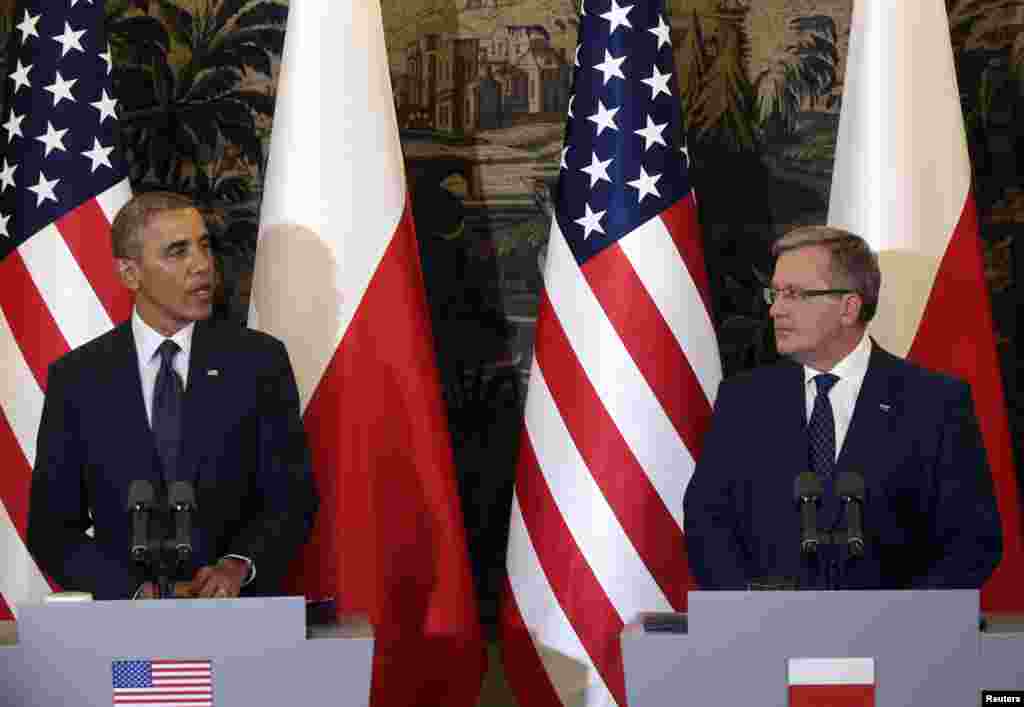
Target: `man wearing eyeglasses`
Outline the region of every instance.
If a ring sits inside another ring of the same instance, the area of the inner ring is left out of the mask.
[[[876,256],[862,238],[838,229],[814,226],[794,229],[775,244],[776,270],[764,294],[775,329],[776,347],[786,360],[725,380],[718,391],[711,426],[683,503],[690,569],[702,589],[741,589],[764,584],[810,588],[978,588],[991,574],[1002,555],[1001,529],[986,458],[967,384],[921,368],[881,349],[865,332],[877,308],[881,277]],[[801,553],[802,520],[794,496],[794,478],[809,471],[822,488],[816,519],[821,541],[815,553]],[[851,519],[835,488],[854,473],[863,478],[863,553],[843,539]]]

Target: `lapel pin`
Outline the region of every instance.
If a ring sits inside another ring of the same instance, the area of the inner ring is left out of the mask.
[[[880,403],[879,405],[879,409],[883,412],[889,412],[891,409],[891,405],[890,405],[886,403]]]
[[[208,369],[207,371],[207,375],[211,377],[214,377],[219,376],[219,370],[217,369]]]

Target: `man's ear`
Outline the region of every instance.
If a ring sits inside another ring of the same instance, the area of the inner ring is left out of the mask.
[[[860,312],[863,306],[863,301],[860,295],[855,293],[851,295],[844,295],[842,315],[843,324],[850,325],[856,324],[859,320]]]
[[[134,259],[128,258],[116,258],[115,263],[118,276],[124,286],[133,292],[138,290],[139,286],[139,272],[137,263]]]

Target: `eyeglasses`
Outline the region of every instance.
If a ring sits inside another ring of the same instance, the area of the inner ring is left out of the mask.
[[[848,289],[805,289],[794,287],[779,288],[767,287],[763,287],[763,296],[766,303],[771,306],[780,299],[790,302],[803,302],[812,297],[831,295],[856,294],[856,291]]]

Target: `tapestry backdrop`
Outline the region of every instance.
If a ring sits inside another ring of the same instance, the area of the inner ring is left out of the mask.
[[[458,469],[463,508],[484,617],[490,619],[501,577],[522,405],[531,357],[535,318],[576,46],[578,0],[382,0],[392,79]],[[726,375],[775,357],[760,283],[771,274],[770,244],[793,225],[825,222],[849,35],[850,0],[669,0],[671,35],[688,129],[688,153],[700,210],[718,336]],[[216,316],[246,320],[258,214],[287,9],[282,0],[107,0],[120,123],[135,190],[168,189],[189,194],[202,205],[214,227],[222,277]],[[1020,459],[1021,403],[1016,335],[1019,317],[1021,248],[1016,242],[1024,218],[1024,0],[947,0],[981,221],[983,244],[1008,400]],[[13,0],[0,0],[0,39],[5,49],[17,22]]]

